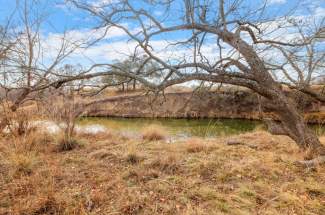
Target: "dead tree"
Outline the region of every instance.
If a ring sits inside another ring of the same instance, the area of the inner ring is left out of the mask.
[[[148,74],[141,73],[137,74],[120,71],[120,74],[137,80],[143,84],[157,91],[162,90],[169,86],[195,80],[218,83],[230,84],[249,88],[265,98],[273,105],[274,111],[278,116],[281,123],[276,130],[281,134],[287,135],[293,139],[301,149],[310,150],[314,156],[325,155],[325,149],[314,132],[309,128],[304,120],[302,113],[298,110],[296,101],[285,93],[282,83],[274,77],[273,71],[265,55],[271,52],[279,51],[284,54],[283,50],[287,48],[298,48],[311,42],[316,37],[309,35],[307,40],[300,36],[306,34],[302,30],[299,35],[291,31],[293,39],[283,38],[284,34],[281,29],[288,29],[289,21],[279,16],[268,19],[264,16],[268,8],[267,3],[256,9],[248,9],[246,1],[229,1],[219,0],[219,4],[214,1],[193,1],[189,0],[177,1],[139,1],[125,0],[113,1],[96,8],[87,1],[77,0],[71,0],[77,7],[88,12],[99,21],[98,26],[108,28],[112,27],[122,29],[128,36],[130,40],[137,44],[135,52],[144,52],[148,59],[157,62],[163,77],[159,83],[150,81]],[[189,50],[182,55],[172,59],[161,55],[162,51],[176,52],[182,48]],[[93,65],[93,68],[103,68],[102,72],[88,76],[107,75],[110,71],[111,64],[104,65]],[[161,38],[169,43],[162,49],[156,48],[154,44],[156,38]],[[210,45],[215,48],[212,57],[208,55],[207,50]],[[296,89],[308,94],[309,87],[299,87]],[[166,13],[157,15],[151,11],[157,8]],[[276,26],[270,33],[265,30],[265,26],[272,26]],[[275,64],[281,66],[284,60],[280,58]],[[125,23],[132,23],[133,28],[126,27]],[[279,29],[279,34],[273,35]]]
[[[81,46],[84,42],[69,39],[64,31],[61,35],[57,37],[57,42],[58,46],[50,48],[42,32],[41,26],[47,19],[46,11],[39,11],[35,9],[37,1],[31,1],[25,0],[16,2],[16,8],[8,19],[5,28],[1,28],[0,53],[0,82],[1,94],[0,99],[1,103],[6,103],[5,107],[14,113],[23,103],[37,98],[38,92],[43,91],[49,87],[49,83],[59,80],[65,74],[60,74],[60,69],[62,66],[64,59]],[[5,125],[5,119],[0,124],[0,131]]]

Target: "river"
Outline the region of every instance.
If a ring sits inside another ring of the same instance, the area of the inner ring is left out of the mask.
[[[156,124],[161,126],[167,130],[170,134],[176,136],[189,137],[193,136],[202,137],[211,137],[224,136],[244,133],[249,132],[260,129],[265,129],[263,123],[259,121],[240,119],[187,119],[153,118],[122,118],[90,117],[85,117],[78,120],[78,125],[82,127],[85,126],[98,125],[103,126],[109,129],[121,131],[134,132],[140,132],[143,128],[152,124]],[[325,135],[325,125],[311,125],[318,135]]]

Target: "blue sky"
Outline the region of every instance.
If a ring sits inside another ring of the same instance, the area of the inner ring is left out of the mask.
[[[96,24],[95,20],[86,13],[70,6],[66,6],[63,0],[38,0],[38,4],[34,5],[33,10],[48,14],[48,17],[42,26],[41,31],[48,45],[50,50],[54,49],[58,44],[57,38],[65,31],[70,32],[70,35],[75,38],[90,37],[95,37],[100,33],[89,30]],[[88,64],[93,62],[100,63],[124,58],[133,51],[135,44],[127,41],[124,32],[118,29],[112,29],[105,40],[86,50],[81,51],[75,54],[70,62],[77,62],[83,64]],[[318,16],[325,16],[325,0],[269,0],[267,7],[267,17],[270,18],[285,14],[299,3],[299,9],[295,12],[294,16],[302,16],[318,14]],[[4,23],[5,19],[14,11],[16,4],[16,0],[0,0],[0,23]],[[180,0],[172,6],[171,18],[178,19],[180,15],[179,11],[184,9]],[[254,8],[262,4],[263,0],[247,0],[243,6],[245,7]],[[153,44],[157,47],[163,47],[167,44],[161,36],[154,39]],[[116,0],[81,0],[96,5],[110,1],[118,1]],[[179,39],[187,36],[186,32],[178,32],[168,39]],[[173,54],[169,51],[164,51],[164,57],[168,54],[178,57],[186,52],[182,53],[175,49]],[[160,16],[161,11],[158,7],[154,7],[149,10],[154,15]],[[207,53],[211,54],[215,51],[214,44],[206,47]],[[139,4],[137,0],[133,0],[133,5],[138,8],[147,7]],[[136,27],[131,23],[125,23],[131,28]],[[16,17],[20,14],[16,13]],[[31,3],[33,0],[29,0]],[[225,2],[231,2],[227,0]]]
[[[38,0],[37,9],[44,12],[45,11],[49,14],[47,22],[44,24],[43,28],[44,32],[54,32],[56,33],[65,31],[67,29],[80,29],[87,28],[91,27],[93,23],[87,14],[73,8],[68,7],[64,4],[64,0]],[[303,15],[315,13],[316,10],[325,9],[325,0],[268,0],[268,4],[267,11],[270,16],[277,14],[282,14],[286,13],[293,8],[298,4],[300,5],[299,9],[296,13],[296,15],[300,14]],[[16,0],[0,0],[0,20],[2,22],[14,11],[16,4]],[[254,8],[255,5],[261,5],[264,0],[249,0],[245,1],[245,5]],[[95,4],[108,0],[87,0],[87,2]],[[142,7],[137,1],[133,1],[135,6]],[[174,6],[173,11],[181,10],[181,8],[175,8]],[[178,5],[182,5],[179,1]]]

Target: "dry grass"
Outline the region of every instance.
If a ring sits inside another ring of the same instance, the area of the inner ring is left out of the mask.
[[[186,149],[188,153],[195,153],[200,152],[206,149],[207,149],[207,145],[203,142],[205,141],[199,138],[191,138],[186,141]]]
[[[9,155],[7,160],[9,167],[9,175],[15,177],[25,176],[28,175],[32,174],[33,170],[37,164],[38,164],[39,160],[37,156],[34,152],[26,152],[20,153],[16,151],[13,150]]]
[[[150,162],[147,166],[150,168],[158,170],[163,173],[170,174],[174,174],[178,172],[182,171],[182,159],[180,155],[175,153],[174,153],[163,156],[161,156],[150,161]]]
[[[153,124],[146,127],[142,130],[142,136],[144,140],[151,141],[163,140],[166,139],[167,135],[167,130],[162,127],[158,125]]]
[[[16,148],[14,144],[2,141],[0,145],[0,214],[139,214],[182,214],[186,215],[223,214],[325,214],[325,166],[320,166],[314,169],[304,169],[292,164],[303,156],[291,140],[281,136],[273,136],[265,132],[259,131],[233,137],[247,144],[258,146],[254,149],[244,145],[228,146],[226,137],[215,139],[203,140],[195,138],[175,144],[150,142],[143,143],[113,135],[108,137],[100,136],[96,138],[84,136],[84,146],[76,150],[57,152],[49,150],[40,150],[42,144],[47,147],[57,144],[53,140],[43,144],[40,138],[38,147],[24,148]],[[325,143],[324,136],[320,140]]]

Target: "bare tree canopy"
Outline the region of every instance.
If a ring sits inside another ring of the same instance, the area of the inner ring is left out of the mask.
[[[289,135],[302,149],[310,149],[313,155],[325,154],[325,147],[321,144],[314,132],[308,128],[299,106],[300,99],[307,95],[320,102],[325,102],[324,94],[314,90],[311,86],[314,81],[323,79],[324,73],[324,42],[320,37],[323,31],[325,19],[323,13],[298,15],[294,12],[303,10],[304,5],[297,0],[297,4],[283,10],[272,8],[272,1],[258,1],[253,6],[251,1],[237,0],[221,0],[217,1],[207,0],[117,0],[105,1],[67,0],[66,4],[87,15],[87,20],[92,26],[93,33],[99,29],[104,33],[95,40],[107,40],[112,28],[124,34],[120,44],[127,44],[129,52],[124,55],[132,59],[142,57],[135,69],[127,69],[125,64],[115,64],[112,58],[104,62],[93,61],[89,67],[72,74],[65,73],[60,67],[64,58],[80,47],[80,43],[68,42],[63,38],[57,55],[45,64],[40,58],[42,50],[45,51],[40,44],[39,23],[42,16],[30,22],[28,8],[25,3],[22,17],[24,28],[23,33],[14,35],[15,42],[2,43],[1,52],[10,58],[5,58],[2,70],[5,76],[11,76],[9,85],[3,82],[3,88],[16,86],[24,92],[15,103],[19,104],[30,92],[43,90],[52,87],[58,88],[66,83],[81,80],[100,79],[104,76],[124,77],[138,82],[157,93],[163,91],[166,87],[191,81],[201,81],[230,84],[248,88],[269,100],[273,111],[278,115],[280,123],[269,122],[272,133]],[[117,82],[114,81],[98,88],[102,89]],[[88,43],[87,47],[92,47],[95,43]]]
[[[30,99],[38,92],[48,88],[61,79],[66,76],[77,75],[77,71],[73,74],[66,73],[65,59],[77,49],[83,45],[84,41],[70,38],[64,31],[61,35],[54,36],[55,46],[49,44],[42,31],[42,28],[48,17],[47,11],[36,9],[39,3],[38,1],[16,1],[15,9],[9,17],[5,24],[1,29],[0,57],[1,55],[0,73],[1,102],[10,97],[11,102],[10,107],[14,112],[19,106],[19,105]]]
[[[324,102],[324,95],[318,93],[310,87],[313,80],[323,76],[324,60],[324,47],[318,36],[324,26],[324,18],[320,15],[300,17],[294,15],[294,10],[280,14],[270,13],[268,1],[251,6],[249,1],[195,1],[190,0],[168,1],[133,1],[129,0],[111,1],[98,5],[91,4],[87,1],[71,1],[76,7],[85,11],[97,20],[97,25],[93,28],[117,28],[123,30],[134,45],[133,55],[145,54],[148,60],[154,60],[159,66],[155,69],[163,72],[160,80],[152,81],[146,73],[136,73],[128,72],[120,68],[119,73],[115,67],[114,72],[137,80],[149,87],[159,91],[169,86],[194,80],[237,85],[249,88],[268,99],[273,103],[272,107],[281,120],[281,124],[274,124],[277,128],[279,134],[286,134],[296,141],[299,146],[304,149],[311,148],[315,154],[325,154],[324,148],[320,143],[316,136],[307,126],[299,109],[298,101],[284,90],[283,83],[291,88]],[[108,64],[102,65],[93,65],[92,69],[102,69],[100,73],[95,72],[91,75],[102,75],[114,65]],[[157,39],[166,41],[163,45],[157,43]]]

